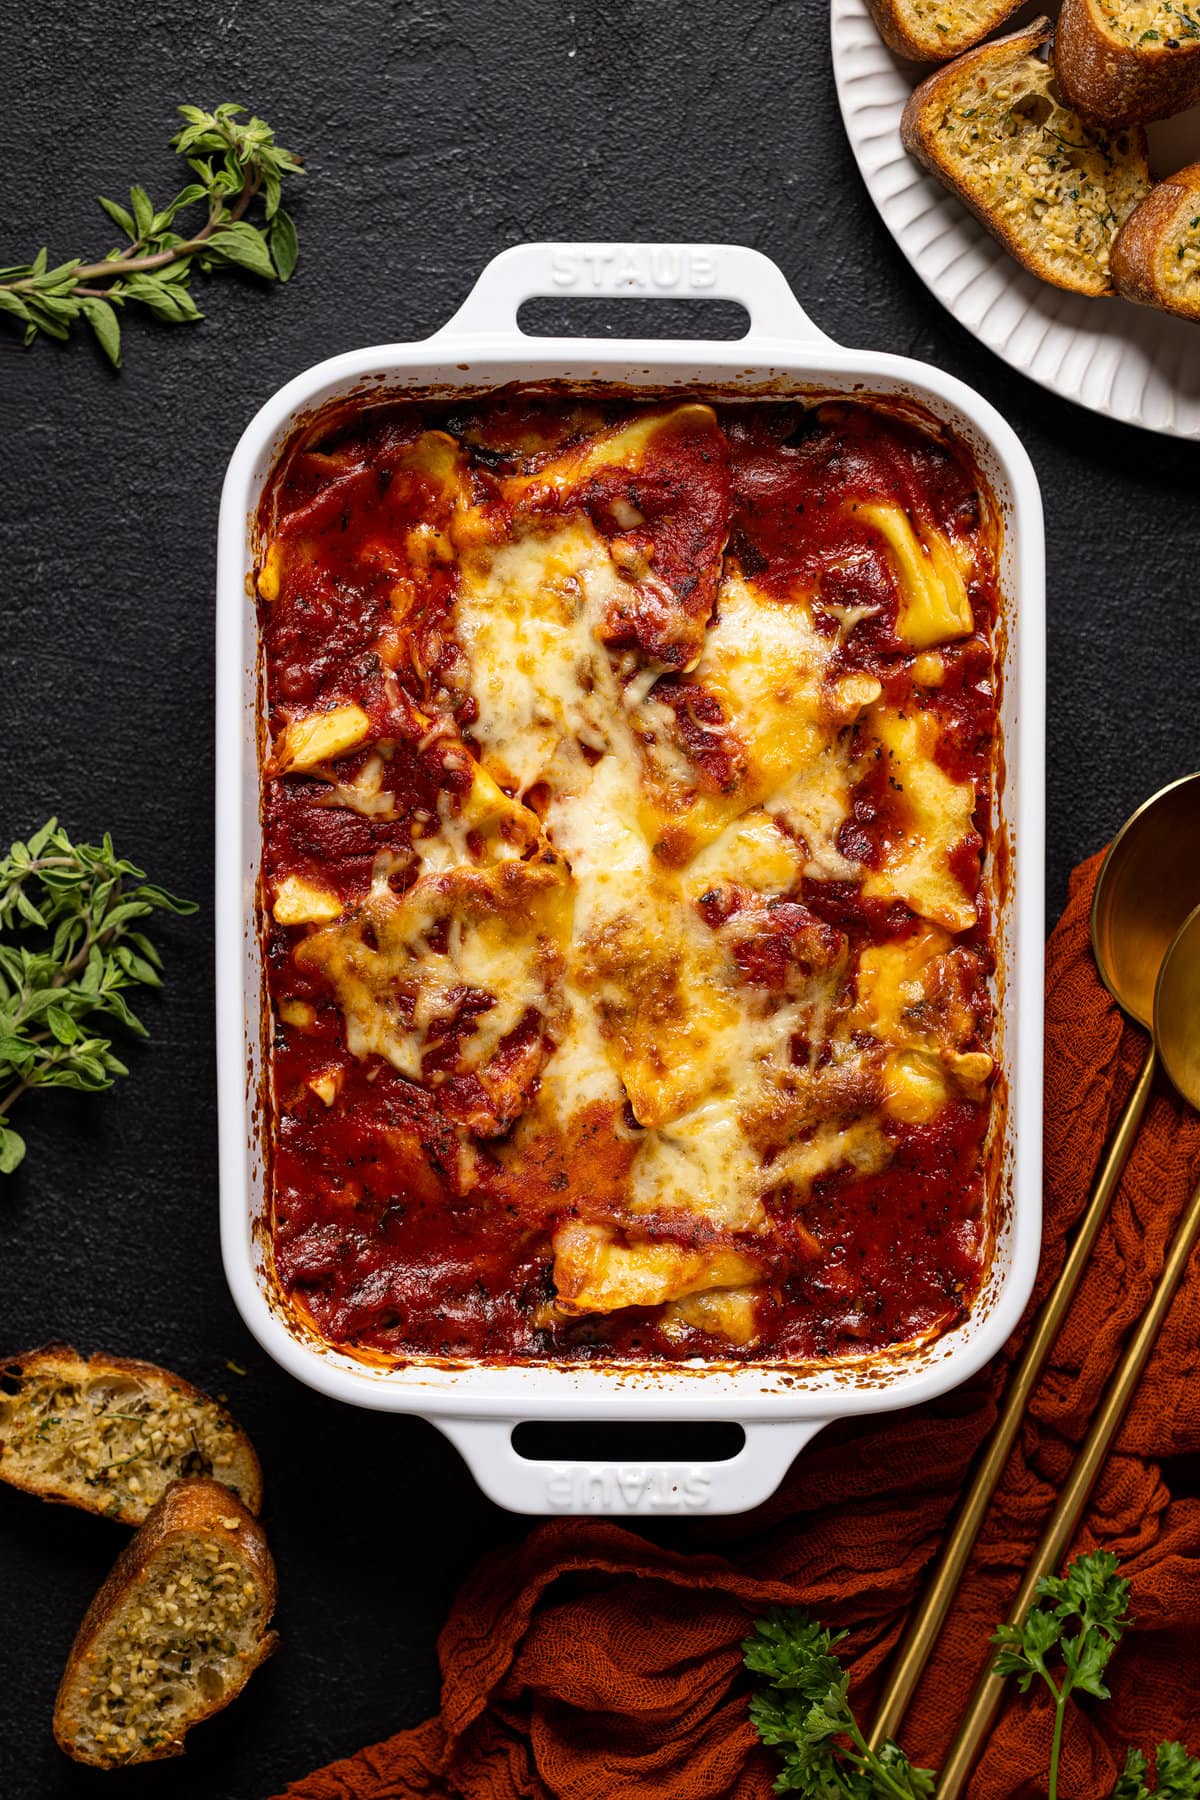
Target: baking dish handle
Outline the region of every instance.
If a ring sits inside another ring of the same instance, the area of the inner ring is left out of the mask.
[[[514,246],[498,254],[483,270],[463,304],[431,342],[468,337],[524,336],[517,321],[520,308],[529,299],[550,296],[575,298],[720,299],[740,303],[750,316],[750,331],[738,343],[767,339],[827,348],[832,341],[814,325],[797,300],[779,266],[761,252],[745,246],[696,244],[541,242]]]
[[[645,1462],[601,1460],[533,1460],[519,1454],[511,1441],[516,1420],[438,1416],[431,1420],[458,1449],[482,1491],[497,1504],[515,1513],[677,1516],[738,1513],[749,1510],[773,1495],[798,1452],[829,1421],[822,1419],[745,1423],[745,1443],[736,1455],[724,1461]]]

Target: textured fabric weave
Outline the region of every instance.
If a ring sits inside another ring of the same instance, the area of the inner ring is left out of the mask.
[[[977,1450],[993,1423],[1013,1346],[970,1383],[926,1408],[824,1433],[798,1460],[779,1494],[751,1515],[676,1528],[666,1549],[617,1524],[576,1518],[536,1526],[520,1546],[486,1558],[462,1588],[441,1636],[442,1708],[438,1718],[293,1783],[289,1800],[767,1800],[775,1766],[748,1726],[739,1641],[768,1602],[804,1604],[828,1624],[848,1627],[855,1702],[863,1718]],[[1079,1800],[1109,1796],[1127,1744],[1180,1736],[1200,1750],[1200,1357],[1200,1268],[1187,1273],[1074,1547],[1115,1550],[1132,1580],[1134,1625],[1111,1666],[1112,1700],[1088,1713],[1072,1706],[1064,1745],[1061,1791]],[[913,1760],[937,1766],[986,1657],[988,1635],[1007,1608],[1129,1326],[1144,1307],[1200,1161],[1200,1125],[1163,1085],[1154,1095],[1126,1176],[1006,1472],[960,1596],[900,1735]],[[1075,872],[1066,910],[1050,941],[1047,967],[1046,1228],[1037,1296],[1053,1281],[1101,1152],[1146,1051],[1146,1036],[1123,1020],[1101,987],[1088,950],[1088,910],[1099,857]],[[1022,1800],[1043,1793],[1050,1732],[1047,1701],[1011,1695],[970,1785],[970,1800]]]

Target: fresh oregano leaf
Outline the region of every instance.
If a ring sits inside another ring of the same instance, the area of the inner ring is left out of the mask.
[[[120,325],[115,311],[108,301],[97,299],[87,299],[82,302],[84,312],[103,351],[114,368],[121,367],[120,342]]]
[[[260,231],[244,223],[238,223],[215,233],[208,241],[207,250],[217,252],[229,261],[267,279],[275,279],[275,270],[265,239]]]
[[[154,208],[148,194],[142,187],[136,185],[130,188],[130,201],[138,238],[141,239],[149,235],[154,215]]]
[[[287,282],[295,268],[298,256],[298,239],[295,225],[290,215],[280,208],[275,214],[271,222],[269,237],[271,257],[280,282]]]
[[[114,224],[132,240],[136,240],[138,233],[132,215],[125,209],[110,199],[101,196],[98,200],[99,205]]]

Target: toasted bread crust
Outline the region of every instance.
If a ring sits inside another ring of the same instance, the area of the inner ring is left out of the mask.
[[[1014,224],[968,183],[938,150],[935,123],[970,78],[979,77],[981,86],[987,75],[1035,55],[1053,42],[1053,28],[1048,18],[1039,17],[1023,28],[969,52],[927,77],[914,91],[904,109],[900,134],[905,148],[947,187],[1018,262],[1046,282],[1093,297],[1112,293],[1111,282],[1105,270],[1097,268],[1093,277],[1068,279],[1047,254],[1043,256],[1021,236]],[[1145,167],[1146,141],[1140,127],[1132,128],[1133,150]]]
[[[1113,128],[1165,118],[1190,108],[1200,97],[1200,39],[1187,39],[1172,47],[1162,42],[1130,43],[1112,32],[1095,0],[1063,0],[1055,37],[1055,67],[1063,96],[1081,113]]]
[[[903,0],[868,0],[868,5],[880,34],[890,49],[900,57],[917,62],[944,62],[975,46],[1007,20],[1019,6],[1022,0],[994,0],[983,25],[975,26],[964,23],[957,32],[940,33],[933,29],[920,30],[917,21],[911,19],[911,5],[906,7]]]
[[[70,1382],[84,1391],[91,1385],[124,1378],[144,1388],[158,1406],[181,1405],[212,1424],[228,1446],[228,1463],[215,1473],[237,1492],[253,1514],[259,1511],[262,1500],[262,1471],[251,1441],[224,1408],[188,1380],[149,1362],[100,1353],[84,1358],[69,1344],[54,1342],[0,1361],[0,1408],[10,1411],[7,1429],[0,1409],[0,1481],[53,1503],[70,1505],[135,1526],[145,1520],[163,1485],[142,1482],[143,1493],[99,1483],[91,1487],[64,1471],[56,1477],[28,1464],[32,1459],[14,1445],[24,1389],[39,1381]],[[178,1468],[167,1480],[186,1474],[214,1472],[193,1439],[193,1449],[185,1460],[202,1468]]]
[[[88,1662],[101,1632],[114,1621],[150,1568],[153,1558],[174,1539],[218,1540],[224,1551],[239,1553],[260,1593],[264,1619],[270,1620],[278,1598],[275,1568],[261,1525],[225,1486],[205,1478],[191,1478],[173,1484],[120,1555],[86,1612],[71,1648],[56,1699],[52,1725],[58,1746],[73,1759],[99,1767],[123,1766],[182,1754],[187,1732],[228,1705],[240,1693],[253,1673],[278,1646],[277,1634],[267,1631],[252,1654],[243,1661],[236,1681],[213,1701],[200,1700],[175,1739],[129,1756],[96,1755],[80,1742],[83,1730],[76,1720],[88,1674]]]
[[[1200,279],[1191,284],[1195,298],[1189,298],[1182,290],[1176,294],[1164,278],[1166,258],[1182,217],[1200,216],[1200,163],[1195,163],[1156,185],[1123,225],[1113,247],[1111,265],[1114,284],[1120,296],[1137,303],[1158,308],[1189,319],[1200,320]]]

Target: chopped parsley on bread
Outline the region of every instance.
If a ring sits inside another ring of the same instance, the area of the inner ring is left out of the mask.
[[[1124,224],[1112,250],[1112,270],[1115,289],[1126,299],[1200,321],[1200,163],[1194,163],[1158,184]]]
[[[149,1363],[103,1355],[84,1359],[68,1345],[55,1344],[0,1362],[0,1480],[49,1500],[65,1503],[133,1525],[140,1524],[171,1483],[185,1475],[213,1476],[256,1513],[261,1505],[262,1485],[258,1460],[249,1440],[221,1406],[183,1379]]]
[[[125,1548],[85,1616],[69,1656],[54,1710],[54,1734],[61,1749],[77,1761],[105,1769],[181,1755],[187,1731],[230,1703],[277,1644],[269,1628],[276,1600],[276,1574],[262,1528],[225,1486],[198,1477],[172,1484]]]
[[[1053,29],[1045,19],[963,55],[921,82],[905,107],[901,131],[905,147],[960,198],[1012,255],[1035,275],[1069,291],[1095,296],[1112,293],[1108,259],[1117,231],[1150,189],[1145,136],[1139,126],[1112,132],[1086,122],[1063,102],[1049,55]]]
[[[1020,4],[1020,0],[869,0],[870,9],[882,37],[896,54],[914,61],[943,62],[974,46],[1005,22]]]
[[[1092,118],[1113,127],[1165,118],[1179,113],[1200,100],[1200,0],[1063,0],[1055,35],[1055,57],[1062,94],[1074,107]]]

